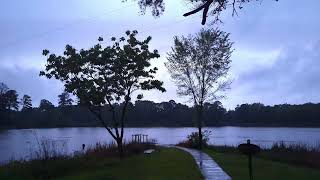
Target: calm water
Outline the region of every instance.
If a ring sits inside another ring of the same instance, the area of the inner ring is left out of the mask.
[[[36,139],[49,139],[57,144],[64,153],[71,153],[80,150],[83,143],[88,146],[93,145],[98,142],[105,142],[107,143],[112,141],[111,137],[104,128],[56,128],[52,129],[33,129],[11,130],[4,130],[0,131],[0,162],[5,162],[11,159],[29,158],[31,153],[39,147]],[[320,128],[260,128],[228,127],[222,127],[218,128],[206,128],[212,132],[210,139],[210,144],[223,145],[237,145],[246,141],[246,139],[251,139],[252,142],[264,147],[270,147],[271,143],[282,141],[293,144],[302,143],[311,146],[315,146],[320,144]],[[125,137],[127,140],[131,140],[131,135],[137,133],[148,134],[150,138],[156,138],[159,144],[174,144],[182,140],[184,140],[187,135],[196,130],[195,128],[127,128],[125,131]]]

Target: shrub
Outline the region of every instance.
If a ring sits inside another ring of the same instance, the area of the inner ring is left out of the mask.
[[[181,142],[176,145],[186,147],[193,148],[197,148],[199,145],[199,133],[197,132],[192,132],[191,134],[187,136],[187,140]],[[202,147],[207,147],[208,145],[208,143],[210,139],[211,131],[207,130],[206,130],[202,132],[203,137],[202,138]]]
[[[111,157],[117,157],[118,155],[118,150],[117,146],[114,142],[112,143],[106,144],[96,143],[96,145],[87,149],[85,153],[86,156]],[[152,143],[147,143],[129,142],[125,142],[123,143],[124,155],[127,156],[128,156],[136,154],[140,154],[144,152],[145,150],[150,149],[154,149],[156,146]]]
[[[276,152],[320,152],[320,145],[314,146],[308,146],[310,145],[300,143],[296,144],[286,144],[285,142],[281,141],[280,142],[274,143],[271,148],[270,150]]]

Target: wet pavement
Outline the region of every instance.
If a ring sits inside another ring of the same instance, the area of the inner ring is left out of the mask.
[[[205,180],[231,180],[231,177],[223,171],[221,167],[207,154],[198,150],[194,149],[186,148],[175,146],[177,148],[185,151],[191,154],[195,160],[203,175]]]

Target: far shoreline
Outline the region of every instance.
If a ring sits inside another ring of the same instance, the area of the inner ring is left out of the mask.
[[[243,125],[223,125],[221,126],[205,126],[202,128],[217,128],[230,127],[249,128],[311,128],[309,129],[316,128],[320,128],[320,125],[305,125],[299,126],[301,125],[291,126],[276,126],[278,125],[271,126],[255,125],[257,126]],[[77,128],[105,128],[102,126],[65,126],[63,127],[4,127],[6,128],[1,127],[0,130],[22,130],[41,129],[58,129]],[[192,126],[128,126],[124,128],[196,128],[198,127]]]

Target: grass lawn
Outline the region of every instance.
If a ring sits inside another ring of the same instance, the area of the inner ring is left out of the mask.
[[[285,163],[276,162],[271,160],[259,158],[253,158],[253,175],[255,180],[320,180],[320,170],[292,165]],[[231,176],[233,180],[249,180],[248,171],[248,158],[242,154],[231,152],[218,152],[211,149],[206,149],[205,152],[209,154],[224,170],[227,173]]]
[[[46,168],[42,167],[40,162],[35,162],[27,164],[17,164],[4,167],[0,167],[0,180],[13,179],[42,179],[85,180],[103,180],[113,179],[126,180],[164,180],[168,179],[172,180],[179,179],[190,179],[194,180],[203,179],[201,173],[193,159],[189,154],[180,150],[169,148],[161,148],[150,155],[142,155],[144,154],[129,157],[122,160],[115,158],[105,158],[83,157],[61,160],[52,160],[47,163]],[[47,178],[44,174],[48,175]]]

